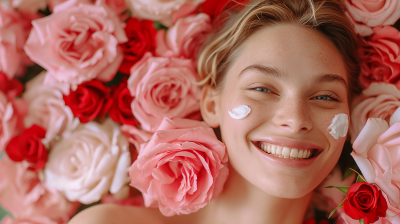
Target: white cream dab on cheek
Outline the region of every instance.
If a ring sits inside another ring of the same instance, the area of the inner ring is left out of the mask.
[[[332,120],[329,127],[328,126],[328,130],[332,130],[329,133],[336,139],[338,139],[340,137],[345,137],[347,133],[348,127],[348,115],[343,113],[335,115],[335,116]]]
[[[228,111],[229,115],[234,119],[238,119],[236,120],[242,119],[248,116],[248,115],[251,111],[250,107],[249,107],[246,105],[241,105],[239,106],[234,108],[230,111]]]

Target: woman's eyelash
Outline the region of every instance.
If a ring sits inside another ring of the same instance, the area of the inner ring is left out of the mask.
[[[335,98],[333,94],[325,94],[323,95],[319,95],[321,96],[314,97],[314,99],[323,100],[330,100],[327,98],[331,98],[329,99],[335,101],[340,101],[336,98]]]
[[[340,101],[336,98],[335,98],[333,94],[325,94],[312,98],[314,99],[321,100],[325,100],[327,101],[331,100],[336,101]],[[254,90],[267,93],[272,93],[272,91],[267,88],[260,86],[258,87],[249,88],[251,89],[249,90]]]

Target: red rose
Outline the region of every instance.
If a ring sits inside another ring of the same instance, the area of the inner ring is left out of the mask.
[[[19,135],[12,138],[9,142],[6,147],[6,152],[10,159],[14,161],[19,162],[25,160],[30,163],[30,167],[28,169],[36,171],[43,168],[47,161],[47,152],[46,147],[42,144],[41,140],[46,136],[46,130],[41,127],[37,125],[32,125],[30,128],[26,129]]]
[[[121,82],[118,86],[113,87],[112,94],[112,105],[109,112],[109,117],[117,123],[132,125],[134,126],[139,124],[139,122],[134,118],[131,107],[131,104],[134,98],[135,97],[132,97],[127,86],[127,79],[128,78],[124,77]]]
[[[97,117],[103,117],[108,110],[111,106],[112,102],[110,99],[110,88],[106,87],[100,81],[92,80],[87,82],[80,84],[75,91],[71,90],[68,96],[64,95],[63,98],[66,105],[70,107],[75,117],[79,118],[81,123],[86,123],[93,120]]]
[[[147,20],[142,20],[140,21],[132,16],[126,23],[125,30],[126,36],[130,39],[126,43],[122,45],[124,52],[124,60],[120,66],[119,71],[125,74],[130,74],[130,70],[133,65],[143,57],[146,52],[152,52],[154,55],[155,45],[155,36],[157,32],[153,25],[153,21]]]
[[[235,8],[239,9],[243,8],[245,4],[247,4],[249,0],[217,0],[219,1],[213,0],[206,0],[201,6],[202,12],[208,14],[214,21],[223,11],[224,13],[225,9],[231,8]]]
[[[379,219],[379,217],[386,217],[386,211],[388,208],[387,202],[382,193],[377,186],[363,182],[352,184],[347,193],[347,199],[344,203],[343,206],[345,214],[346,214],[353,219],[358,220],[363,219],[365,224],[373,223]]]
[[[21,94],[23,90],[23,86],[18,80],[14,79],[15,78],[9,79],[9,78],[4,72],[0,72],[0,91],[2,91],[8,98],[13,99]]]

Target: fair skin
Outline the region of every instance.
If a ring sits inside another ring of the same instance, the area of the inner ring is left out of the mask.
[[[327,129],[333,117],[341,113],[349,114],[346,84],[348,80],[343,59],[332,42],[318,31],[292,24],[281,24],[262,29],[253,34],[242,46],[238,55],[229,68],[221,88],[204,87],[201,104],[202,115],[206,123],[213,127],[220,127],[222,139],[228,150],[230,169],[230,174],[222,193],[204,208],[193,214],[173,217],[163,217],[156,209],[152,209],[107,205],[97,206],[79,214],[70,222],[71,224],[90,223],[193,223],[197,224],[210,223],[219,223],[240,224],[244,223],[261,224],[301,224],[311,197],[312,190],[318,186],[334,167],[341,153],[345,138],[334,139]],[[312,150],[314,155],[306,160],[292,160],[288,158],[279,158],[269,155],[265,158],[260,148],[261,142]],[[248,105],[252,110],[246,118],[239,120],[232,119],[227,112],[242,104]]]

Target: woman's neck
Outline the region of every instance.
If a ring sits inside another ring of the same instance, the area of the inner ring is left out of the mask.
[[[295,199],[288,199],[275,197],[266,193],[250,183],[232,168],[230,168],[230,174],[225,184],[223,192],[208,205],[197,213],[200,223],[221,223],[240,224],[244,223],[261,224],[301,224],[302,222],[310,200],[312,192],[301,198]]]

